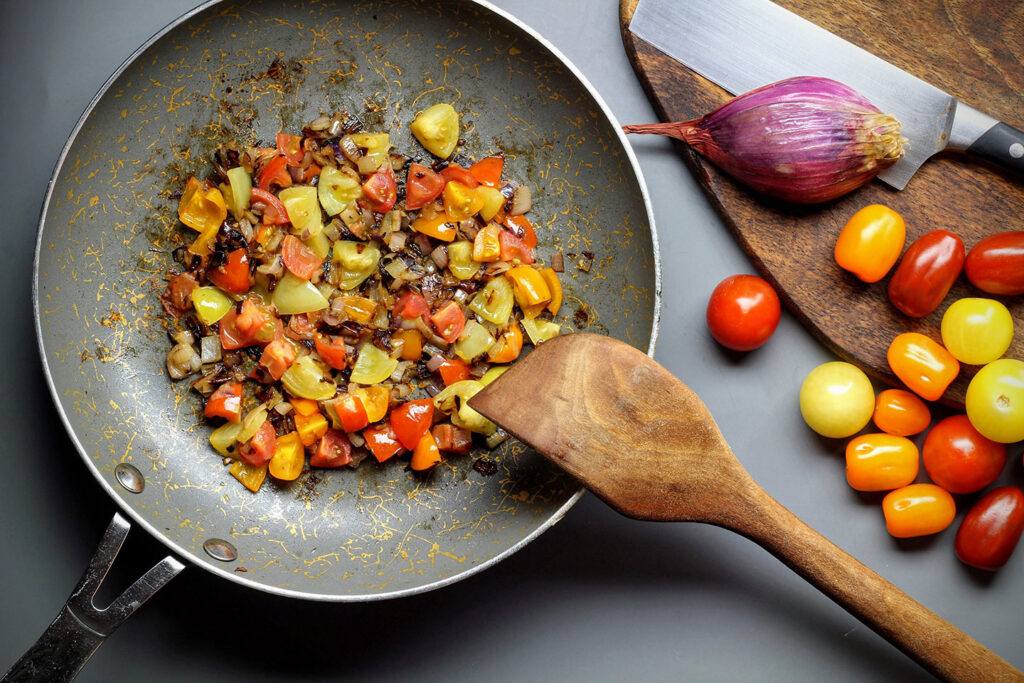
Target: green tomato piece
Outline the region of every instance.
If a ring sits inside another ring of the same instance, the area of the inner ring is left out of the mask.
[[[233,303],[232,299],[220,289],[214,286],[203,286],[193,290],[191,296],[193,306],[200,321],[207,325],[211,325],[219,320],[231,310]]]
[[[233,457],[233,446],[237,441],[237,437],[242,428],[242,424],[228,422],[215,429],[210,435],[209,440],[214,449],[223,456],[229,457]]]
[[[497,365],[489,368],[480,379],[479,382],[485,386],[487,386],[507,371],[510,366],[506,365]]]
[[[1007,350],[1012,342],[1014,330],[1013,319],[1008,309],[1000,302],[985,298],[963,298],[952,303],[944,314],[941,323],[941,332],[943,344],[954,357],[961,362],[973,365],[984,365],[1001,357]]]
[[[399,360],[391,358],[388,354],[371,343],[367,342],[361,348],[351,372],[350,380],[358,384],[369,385],[377,384],[388,379],[395,370]]]
[[[361,186],[358,179],[333,167],[325,167],[321,172],[317,188],[319,202],[328,215],[333,216],[337,215],[353,204],[361,195]]]
[[[862,371],[849,363],[841,362],[830,362],[818,366],[807,375],[801,387],[799,399],[801,412],[807,424],[817,433],[828,438],[845,438],[861,430],[870,420],[874,411],[875,399],[874,391],[870,381]]]
[[[333,258],[336,268],[340,269],[339,287],[344,290],[349,290],[358,286],[368,278],[376,271],[380,257],[380,250],[373,243],[340,240],[334,243]]]
[[[235,167],[227,171],[227,176],[229,181],[230,193],[229,207],[236,220],[240,219],[245,210],[249,207],[251,199],[252,180],[247,171],[241,167]]]
[[[373,166],[377,168],[389,160],[389,155],[391,146],[389,133],[382,133],[374,134],[362,132],[352,134],[350,137],[357,147],[366,149],[365,156],[373,160]]]
[[[481,381],[473,380],[462,380],[447,387],[434,397],[434,404],[437,409],[449,415],[453,424],[466,429],[489,436],[496,431],[496,425],[468,405],[468,400],[478,392],[483,389],[484,385]]]
[[[315,400],[325,400],[334,396],[337,390],[336,384],[325,369],[310,355],[299,357],[281,376],[281,383],[290,394],[297,397]]]
[[[552,321],[536,319],[523,319],[521,323],[531,342],[535,345],[539,344],[560,334],[560,326]]]
[[[461,280],[468,280],[475,276],[480,267],[480,263],[473,260],[472,257],[473,243],[467,240],[459,240],[448,244],[447,249],[449,261],[448,267],[451,273],[457,278]]]
[[[271,301],[281,315],[288,315],[318,311],[328,307],[328,301],[312,283],[297,277],[290,272],[286,272],[275,288],[271,296]]]
[[[1024,361],[1013,359],[1000,359],[983,366],[972,379],[966,392],[965,405],[967,415],[974,428],[988,439],[1001,443],[1012,443],[1024,440]]]
[[[456,355],[466,361],[471,363],[475,358],[485,353],[495,342],[493,337],[484,326],[470,319],[466,324],[454,348]]]
[[[410,130],[419,142],[431,153],[443,159],[449,157],[455,149],[459,136],[459,117],[457,112],[450,104],[440,103],[432,106],[415,118],[410,126]]]
[[[311,249],[320,259],[326,259],[330,251],[331,246],[331,242],[323,232],[321,232],[303,241],[305,245]]]
[[[285,208],[288,218],[292,225],[292,233],[301,234],[305,233],[311,236],[319,234],[323,228],[321,210],[316,187],[308,186],[293,186],[280,190],[278,196]]]
[[[514,303],[514,293],[512,284],[504,277],[499,276],[490,280],[480,292],[476,294],[470,303],[469,308],[483,319],[500,326],[506,324],[513,309]]]

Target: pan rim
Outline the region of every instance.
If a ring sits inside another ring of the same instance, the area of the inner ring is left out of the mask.
[[[171,554],[219,577],[249,588],[278,596],[330,603],[369,602],[405,597],[438,589],[470,577],[498,563],[517,552],[560,521],[585,492],[582,486],[560,507],[532,532],[491,558],[442,579],[417,586],[388,592],[363,594],[315,593],[269,585],[201,560],[161,533],[118,493],[111,482],[107,481],[93,463],[61,405],[60,397],[46,357],[40,312],[39,289],[43,233],[58,175],[62,169],[72,146],[90,115],[115,81],[148,49],[165,35],[189,19],[226,0],[208,0],[176,18],[154,34],[128,55],[98,89],[71,130],[56,161],[46,188],[38,222],[33,262],[31,290],[36,343],[47,387],[64,429],[90,473],[113,502],[136,524],[167,547]],[[646,354],[654,358],[661,316],[662,280],[660,252],[652,205],[645,180],[637,158],[617,119],[604,99],[581,71],[553,44],[524,22],[486,0],[463,0],[497,15],[528,35],[551,53],[583,86],[614,129],[636,178],[649,224],[654,272],[653,305],[650,338]]]

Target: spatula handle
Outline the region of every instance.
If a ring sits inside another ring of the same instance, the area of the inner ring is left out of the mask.
[[[735,518],[724,520],[726,526],[752,539],[931,672],[942,679],[954,681],[1024,681],[1024,674],[960,630],[928,609],[812,529],[751,481],[743,495],[745,505],[737,506]]]

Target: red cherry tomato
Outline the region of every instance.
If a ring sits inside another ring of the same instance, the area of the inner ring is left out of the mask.
[[[397,196],[397,185],[391,168],[388,164],[369,177],[362,187],[363,193],[363,201],[373,212],[385,213],[393,209]]]
[[[406,290],[398,299],[393,309],[393,313],[397,316],[408,319],[415,319],[430,313],[430,307],[424,296],[410,290]]]
[[[965,260],[965,249],[961,239],[948,231],[935,230],[920,237],[908,248],[891,279],[888,291],[889,297],[894,306],[908,316],[917,318],[926,316],[937,308],[948,293],[954,282],[959,275]]]
[[[286,157],[282,156],[277,156],[265,165],[258,178],[258,185],[259,189],[269,192],[275,185],[279,188],[285,188],[291,186],[292,182],[291,176],[287,168],[288,161]]]
[[[239,423],[241,418],[242,384],[238,382],[230,382],[220,385],[210,396],[207,400],[204,411],[205,417],[222,417],[233,423]]]
[[[229,253],[225,262],[207,270],[206,276],[214,285],[231,294],[244,294],[250,289],[250,262],[247,250],[243,247]]]
[[[952,493],[963,494],[979,491],[995,481],[1001,472],[1006,460],[1006,446],[988,439],[980,434],[972,425],[966,415],[955,415],[939,421],[927,435],[922,448],[923,464],[929,476],[934,482]]]
[[[405,449],[398,439],[390,423],[386,422],[365,429],[362,433],[367,447],[379,462],[383,462],[400,453]]]
[[[309,280],[323,265],[322,259],[300,240],[291,234],[284,236],[281,249],[282,259],[286,268],[297,277],[304,280]]]
[[[428,167],[421,164],[413,163],[409,167],[407,176],[405,205],[407,210],[413,210],[421,208],[441,194],[446,181],[437,173]]]
[[[276,433],[272,424],[267,420],[259,428],[254,436],[247,442],[241,445],[237,450],[239,457],[249,464],[257,467],[268,463],[274,455],[276,444]]]
[[[448,342],[453,343],[457,340],[465,325],[466,320],[465,316],[460,307],[455,301],[451,301],[430,316],[430,320],[440,336]],[[411,446],[407,446],[407,448],[415,448],[415,443]]]
[[[439,173],[445,182],[456,181],[472,189],[478,187],[479,183],[475,177],[466,169],[456,164],[451,164],[444,169]]]
[[[707,324],[714,339],[727,348],[737,351],[750,351],[763,345],[774,333],[780,318],[780,304],[777,294],[768,282],[756,276],[741,274],[727,277],[712,292],[707,309]]]
[[[390,418],[391,427],[399,442],[407,449],[415,449],[421,438],[429,429],[432,423],[434,407],[433,400],[428,398],[407,402],[392,411]]]
[[[1005,564],[1013,552],[1024,528],[1024,492],[1014,486],[1006,486],[993,489],[980,499],[964,517],[955,539],[955,551],[960,560],[969,565],[984,570],[995,571]]]
[[[321,359],[331,367],[340,370],[344,369],[347,365],[347,358],[348,350],[342,337],[331,337],[326,335],[314,334],[314,340],[315,348]]]
[[[271,192],[262,189],[254,186],[251,190],[251,198],[253,204],[259,203],[264,205],[262,221],[264,225],[281,225],[289,223],[287,212],[282,202]]]
[[[314,467],[333,468],[345,465],[351,462],[351,444],[345,434],[333,429],[328,429],[317,445],[316,451],[310,458],[310,465]]]
[[[968,279],[973,285],[986,292],[999,295],[1015,295],[1024,294],[1024,231],[1010,231],[989,236],[974,245],[968,254],[965,263],[965,273]]]
[[[278,152],[286,158],[289,165],[297,166],[301,164],[303,160],[305,152],[302,146],[303,141],[302,136],[282,133],[278,133],[276,137],[276,144]]]

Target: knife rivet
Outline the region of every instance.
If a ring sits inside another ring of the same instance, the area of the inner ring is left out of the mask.
[[[1021,158],[1024,154],[1024,146],[1020,143],[1013,143],[1009,148],[1009,153],[1012,158],[1016,159]]]

